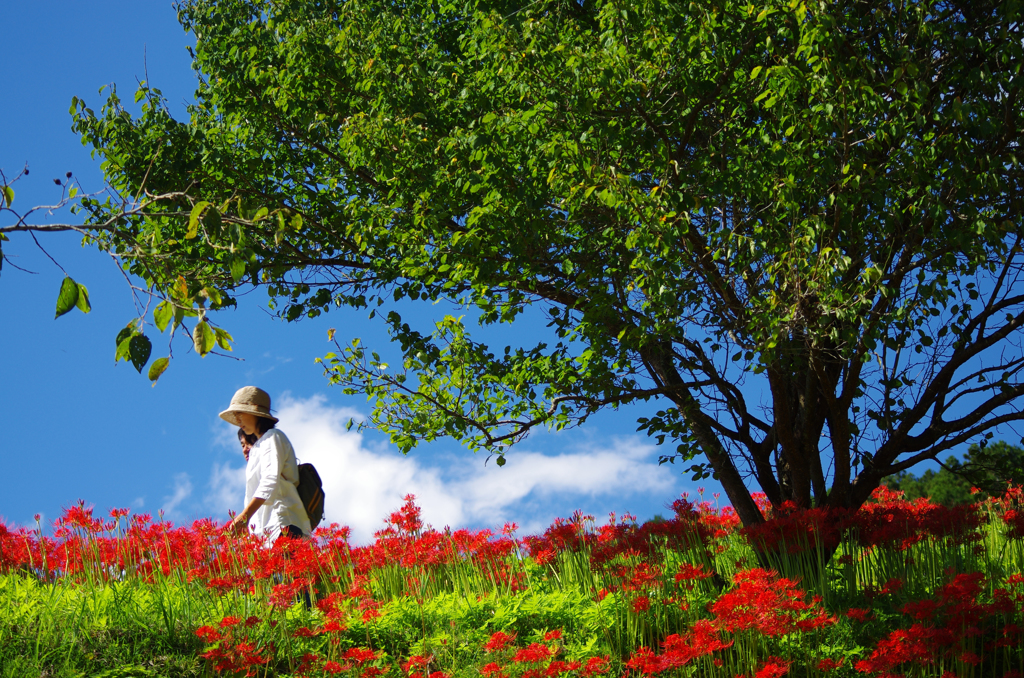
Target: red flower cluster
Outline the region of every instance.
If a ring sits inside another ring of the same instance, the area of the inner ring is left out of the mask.
[[[255,676],[259,667],[268,664],[274,655],[275,650],[273,642],[261,646],[246,635],[249,625],[239,625],[237,618],[226,617],[219,623],[220,631],[209,626],[203,626],[195,630],[197,636],[212,646],[199,656],[208,660],[215,671]]]
[[[48,581],[93,582],[133,578],[149,581],[181,575],[219,595],[257,596],[282,623],[230,615],[196,629],[213,671],[251,675],[281,658],[271,636],[301,676],[349,675],[369,678],[401,672],[409,678],[445,678],[431,653],[391,659],[371,647],[350,647],[384,628],[376,622],[390,600],[403,597],[422,606],[428,596],[463,590],[466,571],[481,581],[481,595],[522,589],[527,571],[520,546],[557,575],[563,563],[592,565],[598,600],[615,592],[603,608],[645,630],[647,647],[628,646],[615,664],[610,657],[568,658],[562,629],[536,631],[520,644],[511,629],[494,632],[479,648],[484,678],[592,678],[622,667],[632,676],[699,671],[743,655],[745,670],[756,678],[787,676],[794,658],[764,657],[777,638],[815,632],[837,621],[792,578],[740,564],[729,588],[711,567],[727,541],[735,539],[736,513],[681,499],[674,504],[674,518],[641,524],[627,516],[600,527],[582,512],[556,522],[541,536],[515,541],[511,524],[498,536],[489,531],[437,531],[425,525],[411,494],[368,546],[350,547],[347,530],[336,525],[318,531],[312,540],[285,540],[269,545],[253,537],[234,538],[208,519],[182,528],[117,509],[100,519],[82,501],[63,512],[51,538],[36,530],[0,528],[0,572],[22,569]],[[858,623],[883,620],[857,632],[872,633],[899,610],[906,626],[887,634],[851,670],[887,675],[913,664],[961,668],[973,666],[993,652],[1018,652],[1024,641],[1020,625],[1024,575],[1010,576],[1004,590],[977,573],[951,573],[928,595],[912,580],[892,579],[863,591],[872,608],[852,608],[841,613]],[[741,531],[758,550],[799,550],[815,543],[833,547],[850,527],[862,547],[898,551],[932,538],[959,545],[977,541],[983,519],[977,508],[947,509],[882,490],[857,514],[821,510],[799,511],[788,505],[773,510],[762,497],[758,504],[769,519],[763,526]],[[1019,489],[1013,488],[989,513],[1003,519],[1012,540],[1024,529]],[[302,591],[311,593],[319,610],[298,626],[275,608],[290,608]],[[807,665],[829,673],[844,666],[841,660],[811,656]],[[345,631],[369,623],[364,635]]]
[[[558,552],[588,553],[592,566],[602,568],[624,555],[637,555],[655,561],[666,548],[684,551],[696,548],[707,550],[715,534],[715,529],[705,523],[703,509],[681,498],[672,504],[676,516],[669,520],[655,521],[639,524],[633,520],[617,520],[615,515],[611,514],[609,524],[594,528],[592,517],[577,512],[570,520],[557,519],[540,537],[526,536],[524,541],[535,560],[541,564],[550,564]]]
[[[924,497],[908,502],[902,492],[890,490],[884,486],[876,489],[872,495],[872,501],[868,502],[844,524],[844,528],[854,527],[860,544],[867,547],[883,546],[905,550],[929,536],[938,539],[950,539],[954,543],[968,543],[977,541],[981,538],[978,529],[986,521],[977,504],[966,504],[950,507],[934,504]]]
[[[791,580],[779,577],[773,572],[760,569],[752,569],[738,573],[735,577],[736,588],[722,595],[708,608],[715,615],[714,622],[718,628],[733,633],[754,630],[762,635],[771,637],[785,635],[796,631],[807,632],[835,623],[835,618],[827,614],[817,599],[807,600],[807,595]]]
[[[904,664],[934,664],[938,659],[946,658],[964,665],[976,665],[981,659],[974,651],[976,641],[987,637],[995,639],[988,642],[986,649],[1002,647],[1019,647],[1021,643],[1020,629],[1006,622],[1007,617],[1019,610],[1024,595],[1015,595],[1006,589],[996,588],[991,591],[991,602],[981,602],[988,587],[984,575],[980,573],[953,574],[947,583],[939,588],[934,597],[907,602],[899,610],[915,622],[907,629],[896,629],[881,640],[868,658],[857,662],[854,667],[861,672],[891,672]]]
[[[731,647],[734,642],[722,640],[715,625],[707,620],[698,620],[686,635],[670,634],[662,644],[663,652],[658,655],[648,648],[640,648],[627,660],[626,667],[641,675],[651,675],[677,669],[700,657],[709,656],[718,651]]]

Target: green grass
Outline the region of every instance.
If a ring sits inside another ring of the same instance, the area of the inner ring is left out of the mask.
[[[1003,518],[1009,505],[988,504],[977,527],[949,535],[908,526],[910,541],[865,545],[849,530],[832,558],[810,533],[786,528],[787,545],[759,558],[745,537],[735,530],[670,542],[633,524],[614,534],[585,521],[548,531],[569,537],[549,554],[530,557],[509,541],[498,556],[487,548],[496,541],[479,534],[474,546],[415,525],[356,550],[340,538],[327,537],[282,561],[269,561],[277,553],[246,542],[233,542],[206,527],[87,530],[80,525],[65,535],[60,558],[55,544],[26,532],[6,534],[0,564],[0,677],[244,676],[245,671],[218,670],[215,652],[234,653],[243,639],[259,659],[247,666],[251,676],[402,676],[440,672],[453,677],[528,678],[545,675],[583,676],[588,659],[608,656],[608,675],[718,676],[769,675],[773,656],[788,665],[788,676],[875,676],[855,669],[855,662],[870,659],[893,632],[908,632],[901,651],[909,652],[914,639],[933,633],[927,660],[893,663],[896,674],[926,678],[950,671],[960,678],[1002,677],[1010,671],[1024,672],[1024,636],[1014,625],[1024,626],[1024,585],[1007,581],[1024,570],[1024,544]],[[693,646],[699,624],[708,624],[727,647],[666,668],[656,663],[675,656],[663,644],[677,634]],[[308,608],[289,592],[274,606],[274,587],[294,576],[310,576],[309,594],[326,609]],[[794,592],[769,604],[742,598],[745,589],[733,579],[738,576],[770,581],[758,595]],[[516,636],[511,648],[489,652],[485,645],[498,630]],[[958,575],[978,573],[977,590],[950,593]],[[683,567],[698,567],[715,576],[677,582],[673,575]],[[516,653],[530,647],[549,655],[536,662],[515,661]],[[359,647],[378,653],[367,662],[345,658]],[[751,569],[767,562],[779,575],[768,580]],[[401,668],[415,656],[432,657],[426,666]],[[932,614],[915,620],[914,606],[932,605]],[[217,586],[215,577],[239,577],[234,584]],[[818,668],[821,659],[842,663],[838,669]],[[167,557],[167,569],[146,566]],[[204,641],[195,632],[211,626]]]

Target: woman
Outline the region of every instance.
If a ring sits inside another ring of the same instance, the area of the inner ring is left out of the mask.
[[[254,434],[247,434],[243,429],[239,428],[237,433],[245,460],[248,461],[251,449],[256,443],[258,439],[258,436]]]
[[[246,386],[236,392],[228,408],[218,416],[241,428],[245,434],[259,436],[249,453],[246,469],[246,485],[245,508],[233,519],[230,529],[236,534],[243,534],[250,526],[255,533],[275,539],[281,536],[301,537],[309,534],[311,530],[306,512],[297,492],[299,478],[295,453],[287,437],[275,427],[278,419],[270,414],[270,397],[264,390],[251,386]]]

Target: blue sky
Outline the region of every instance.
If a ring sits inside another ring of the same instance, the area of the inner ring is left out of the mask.
[[[54,307],[63,272],[24,234],[14,234],[3,250],[28,274],[7,265],[0,276],[0,415],[4,424],[0,455],[8,471],[0,475],[0,520],[29,525],[37,512],[50,521],[79,497],[101,511],[118,506],[155,514],[161,509],[176,523],[207,515],[223,520],[242,502],[241,460],[233,430],[217,417],[237,388],[252,383],[267,390],[302,460],[315,462],[325,480],[328,519],[352,526],[357,540],[366,540],[406,493],[416,493],[427,520],[437,527],[500,527],[506,520],[517,521],[525,532],[539,531],[554,518],[581,509],[600,518],[610,511],[632,513],[643,519],[662,512],[682,492],[696,493],[697,486],[671,467],[657,467],[657,448],[634,431],[641,409],[629,408],[595,417],[581,430],[533,435],[511,452],[503,469],[449,441],[423,446],[405,458],[379,434],[346,432],[343,421],[368,410],[366,402],[329,387],[314,359],[330,350],[326,330],[335,326],[342,340],[357,336],[375,347],[387,341],[381,327],[355,312],[334,312],[315,320],[287,324],[272,318],[260,291],[241,298],[238,310],[220,312],[217,321],[235,335],[235,359],[191,354],[186,340],[175,344],[175,360],[154,388],[127,363],[114,364],[114,336],[137,312],[124,277],[109,256],[81,246],[76,234],[39,235],[39,243],[72,277],[89,288],[93,310],[88,316],[75,311],[55,321]],[[103,188],[98,164],[70,129],[69,102],[76,95],[96,109],[102,102],[99,87],[115,82],[127,101],[141,79],[162,90],[180,117],[195,85],[186,48],[192,39],[181,30],[170,2],[6,2],[3,24],[5,54],[0,101],[0,168],[11,178],[27,163],[31,173],[16,184],[15,208],[54,203],[60,196],[53,180],[71,171],[87,192]],[[415,307],[414,320],[427,324],[438,307]],[[166,355],[166,339],[150,329],[155,355]],[[718,489],[707,481],[708,495]]]

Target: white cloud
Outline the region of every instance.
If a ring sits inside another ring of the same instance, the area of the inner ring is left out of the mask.
[[[354,543],[366,543],[383,525],[384,518],[402,504],[404,495],[415,494],[425,522],[436,526],[500,528],[505,521],[520,522],[520,534],[541,532],[553,518],[577,507],[565,504],[597,498],[615,502],[614,508],[622,510],[624,500],[673,495],[679,477],[657,466],[653,446],[638,438],[611,438],[600,446],[552,454],[514,450],[504,467],[483,463],[483,458],[468,453],[405,457],[391,446],[371,444],[362,434],[343,428],[349,417],[362,418],[358,411],[330,406],[323,395],[302,400],[282,396],[278,411],[279,427],[292,442],[300,461],[314,463],[322,479],[326,496],[324,520],[350,526]],[[214,464],[206,504],[222,520],[230,507],[238,511],[244,496],[244,471],[229,464]]]
[[[214,520],[219,523],[227,522],[229,515],[229,511],[239,512],[243,507],[245,491],[245,466],[234,467],[229,463],[215,463],[212,470],[209,485],[209,492],[204,499],[204,503]]]
[[[165,519],[175,522],[181,522],[181,516],[179,516],[178,507],[187,499],[192,495],[192,485],[190,477],[187,473],[179,473],[174,476],[174,488],[172,494],[164,498],[164,502],[161,509],[164,513]]]

